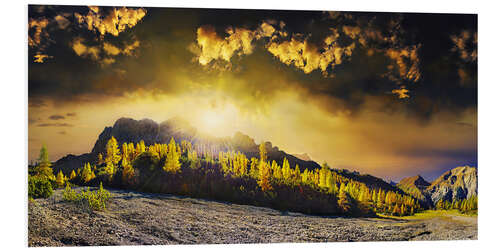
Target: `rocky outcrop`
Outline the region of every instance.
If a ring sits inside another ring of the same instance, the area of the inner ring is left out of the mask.
[[[477,178],[477,169],[473,167],[467,166],[461,166],[446,172],[432,182],[430,186],[425,190],[431,201],[435,204],[440,200],[446,200],[450,201],[470,198],[472,196],[477,195],[477,189],[478,185]]]

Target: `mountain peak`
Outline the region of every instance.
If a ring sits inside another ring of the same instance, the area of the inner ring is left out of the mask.
[[[425,180],[422,176],[418,175],[415,176],[409,177],[407,177],[402,179],[399,183],[401,185],[415,186],[416,187],[420,189],[425,188],[431,184]]]

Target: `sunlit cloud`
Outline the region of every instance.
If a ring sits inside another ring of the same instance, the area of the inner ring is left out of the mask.
[[[74,14],[76,19],[79,24],[87,26],[88,30],[97,32],[103,36],[107,34],[117,36],[128,28],[132,28],[146,15],[147,11],[142,8],[135,9],[123,7],[121,8],[112,8],[108,13],[104,13],[103,8],[92,6],[90,6],[87,15],[82,15],[78,13]]]
[[[397,98],[403,99],[411,97],[408,94],[409,90],[406,89],[405,86],[401,86],[401,88],[400,89],[396,89],[392,90],[392,93],[397,95],[399,97]]]

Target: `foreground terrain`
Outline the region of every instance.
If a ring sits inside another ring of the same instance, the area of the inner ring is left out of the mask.
[[[110,190],[113,196],[107,210],[92,212],[73,204],[62,201],[62,190],[57,190],[50,199],[37,199],[29,204],[29,213],[28,240],[29,246],[115,245],[185,244],[238,243],[316,242],[355,241],[396,241],[419,240],[456,240],[477,239],[477,216],[465,216],[450,212],[430,211],[410,217],[396,218],[361,218],[323,217],[283,212],[271,209],[176,196],[151,194],[120,190]]]

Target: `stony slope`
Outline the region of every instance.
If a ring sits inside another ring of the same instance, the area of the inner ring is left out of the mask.
[[[457,200],[470,198],[472,196],[477,194],[478,183],[477,180],[477,168],[472,167],[468,166],[461,166],[448,171],[443,174],[431,183],[431,185],[425,190],[427,194],[434,204],[441,200]]]
[[[477,219],[473,217],[461,217],[456,216],[431,218],[419,220],[383,219],[328,217],[310,216],[298,213],[285,213],[272,209],[167,195],[161,195],[115,190],[111,190],[113,197],[108,207],[108,212],[89,212],[72,204],[61,201],[61,190],[56,190],[54,196],[48,199],[36,199],[34,203],[30,202],[28,208],[28,246],[142,245],[161,244],[194,244],[304,242],[367,241],[451,240],[477,239]]]

